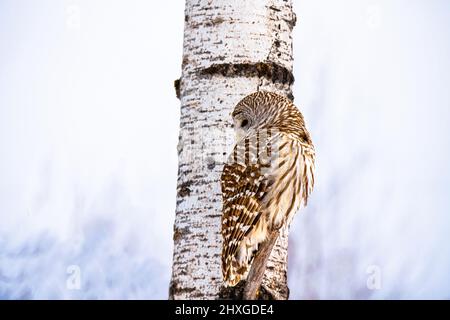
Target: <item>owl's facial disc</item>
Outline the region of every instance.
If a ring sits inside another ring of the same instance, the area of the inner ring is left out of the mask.
[[[233,119],[234,127],[237,141],[244,137],[251,124],[251,121],[245,117],[245,115],[241,112],[234,114]]]

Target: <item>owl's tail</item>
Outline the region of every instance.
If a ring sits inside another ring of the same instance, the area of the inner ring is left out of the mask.
[[[239,260],[234,257],[229,257],[231,261],[223,265],[222,272],[223,270],[223,277],[225,286],[229,287],[233,287],[237,285],[241,280],[245,280],[248,274],[252,261],[254,257],[255,253],[253,253],[248,261],[244,261],[244,263],[239,263]],[[242,250],[241,248],[238,250]]]
[[[222,256],[222,272],[225,286],[236,286],[241,280],[245,280],[247,276],[259,246],[262,242],[266,240],[267,232],[267,224],[265,219],[260,219],[251,232],[243,239],[233,255],[229,255],[227,245],[224,244]]]

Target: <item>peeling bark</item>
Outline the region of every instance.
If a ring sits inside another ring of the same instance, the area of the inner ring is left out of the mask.
[[[184,42],[181,78],[175,81],[174,86],[181,103],[180,133],[178,146],[179,166],[174,234],[174,247],[172,277],[169,293],[169,299],[213,299],[222,298],[231,299],[242,298],[243,283],[235,288],[222,287],[221,258],[222,239],[220,234],[222,201],[219,181],[224,162],[234,143],[234,135],[231,126],[230,113],[238,101],[247,95],[258,90],[272,91],[293,98],[291,86],[294,80],[292,69],[293,60],[291,32],[296,20],[290,0],[251,0],[238,2],[226,0],[186,0]],[[283,228],[270,256],[258,297],[265,299],[288,299],[287,279],[287,228]]]

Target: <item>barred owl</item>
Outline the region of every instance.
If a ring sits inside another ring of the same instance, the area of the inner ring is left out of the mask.
[[[272,230],[276,230],[289,223],[301,204],[306,205],[314,184],[314,168],[315,152],[310,135],[305,126],[303,116],[290,100],[278,94],[261,91],[249,95],[239,102],[232,113],[236,138],[236,144],[223,169],[221,183],[223,200],[222,225],[223,248],[222,253],[222,271],[225,285],[233,286],[246,277],[258,248]]]

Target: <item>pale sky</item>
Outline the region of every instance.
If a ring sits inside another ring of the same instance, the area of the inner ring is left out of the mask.
[[[173,81],[180,76],[185,1],[103,0],[76,0],[54,1],[8,0],[0,4],[0,299],[35,298],[167,298],[172,254],[172,227],[174,218],[177,170],[177,143],[180,105],[174,94]],[[295,101],[304,114],[316,146],[317,158],[317,183],[309,208],[295,218],[291,231],[289,278],[291,298],[450,298],[450,252],[448,243],[450,230],[450,171],[447,167],[450,162],[450,62],[450,3],[444,0],[416,1],[294,0],[298,23],[294,30],[295,83],[294,88]],[[81,274],[80,289],[69,287],[72,266],[78,267]],[[374,270],[381,273],[381,288],[371,288],[367,283]]]

